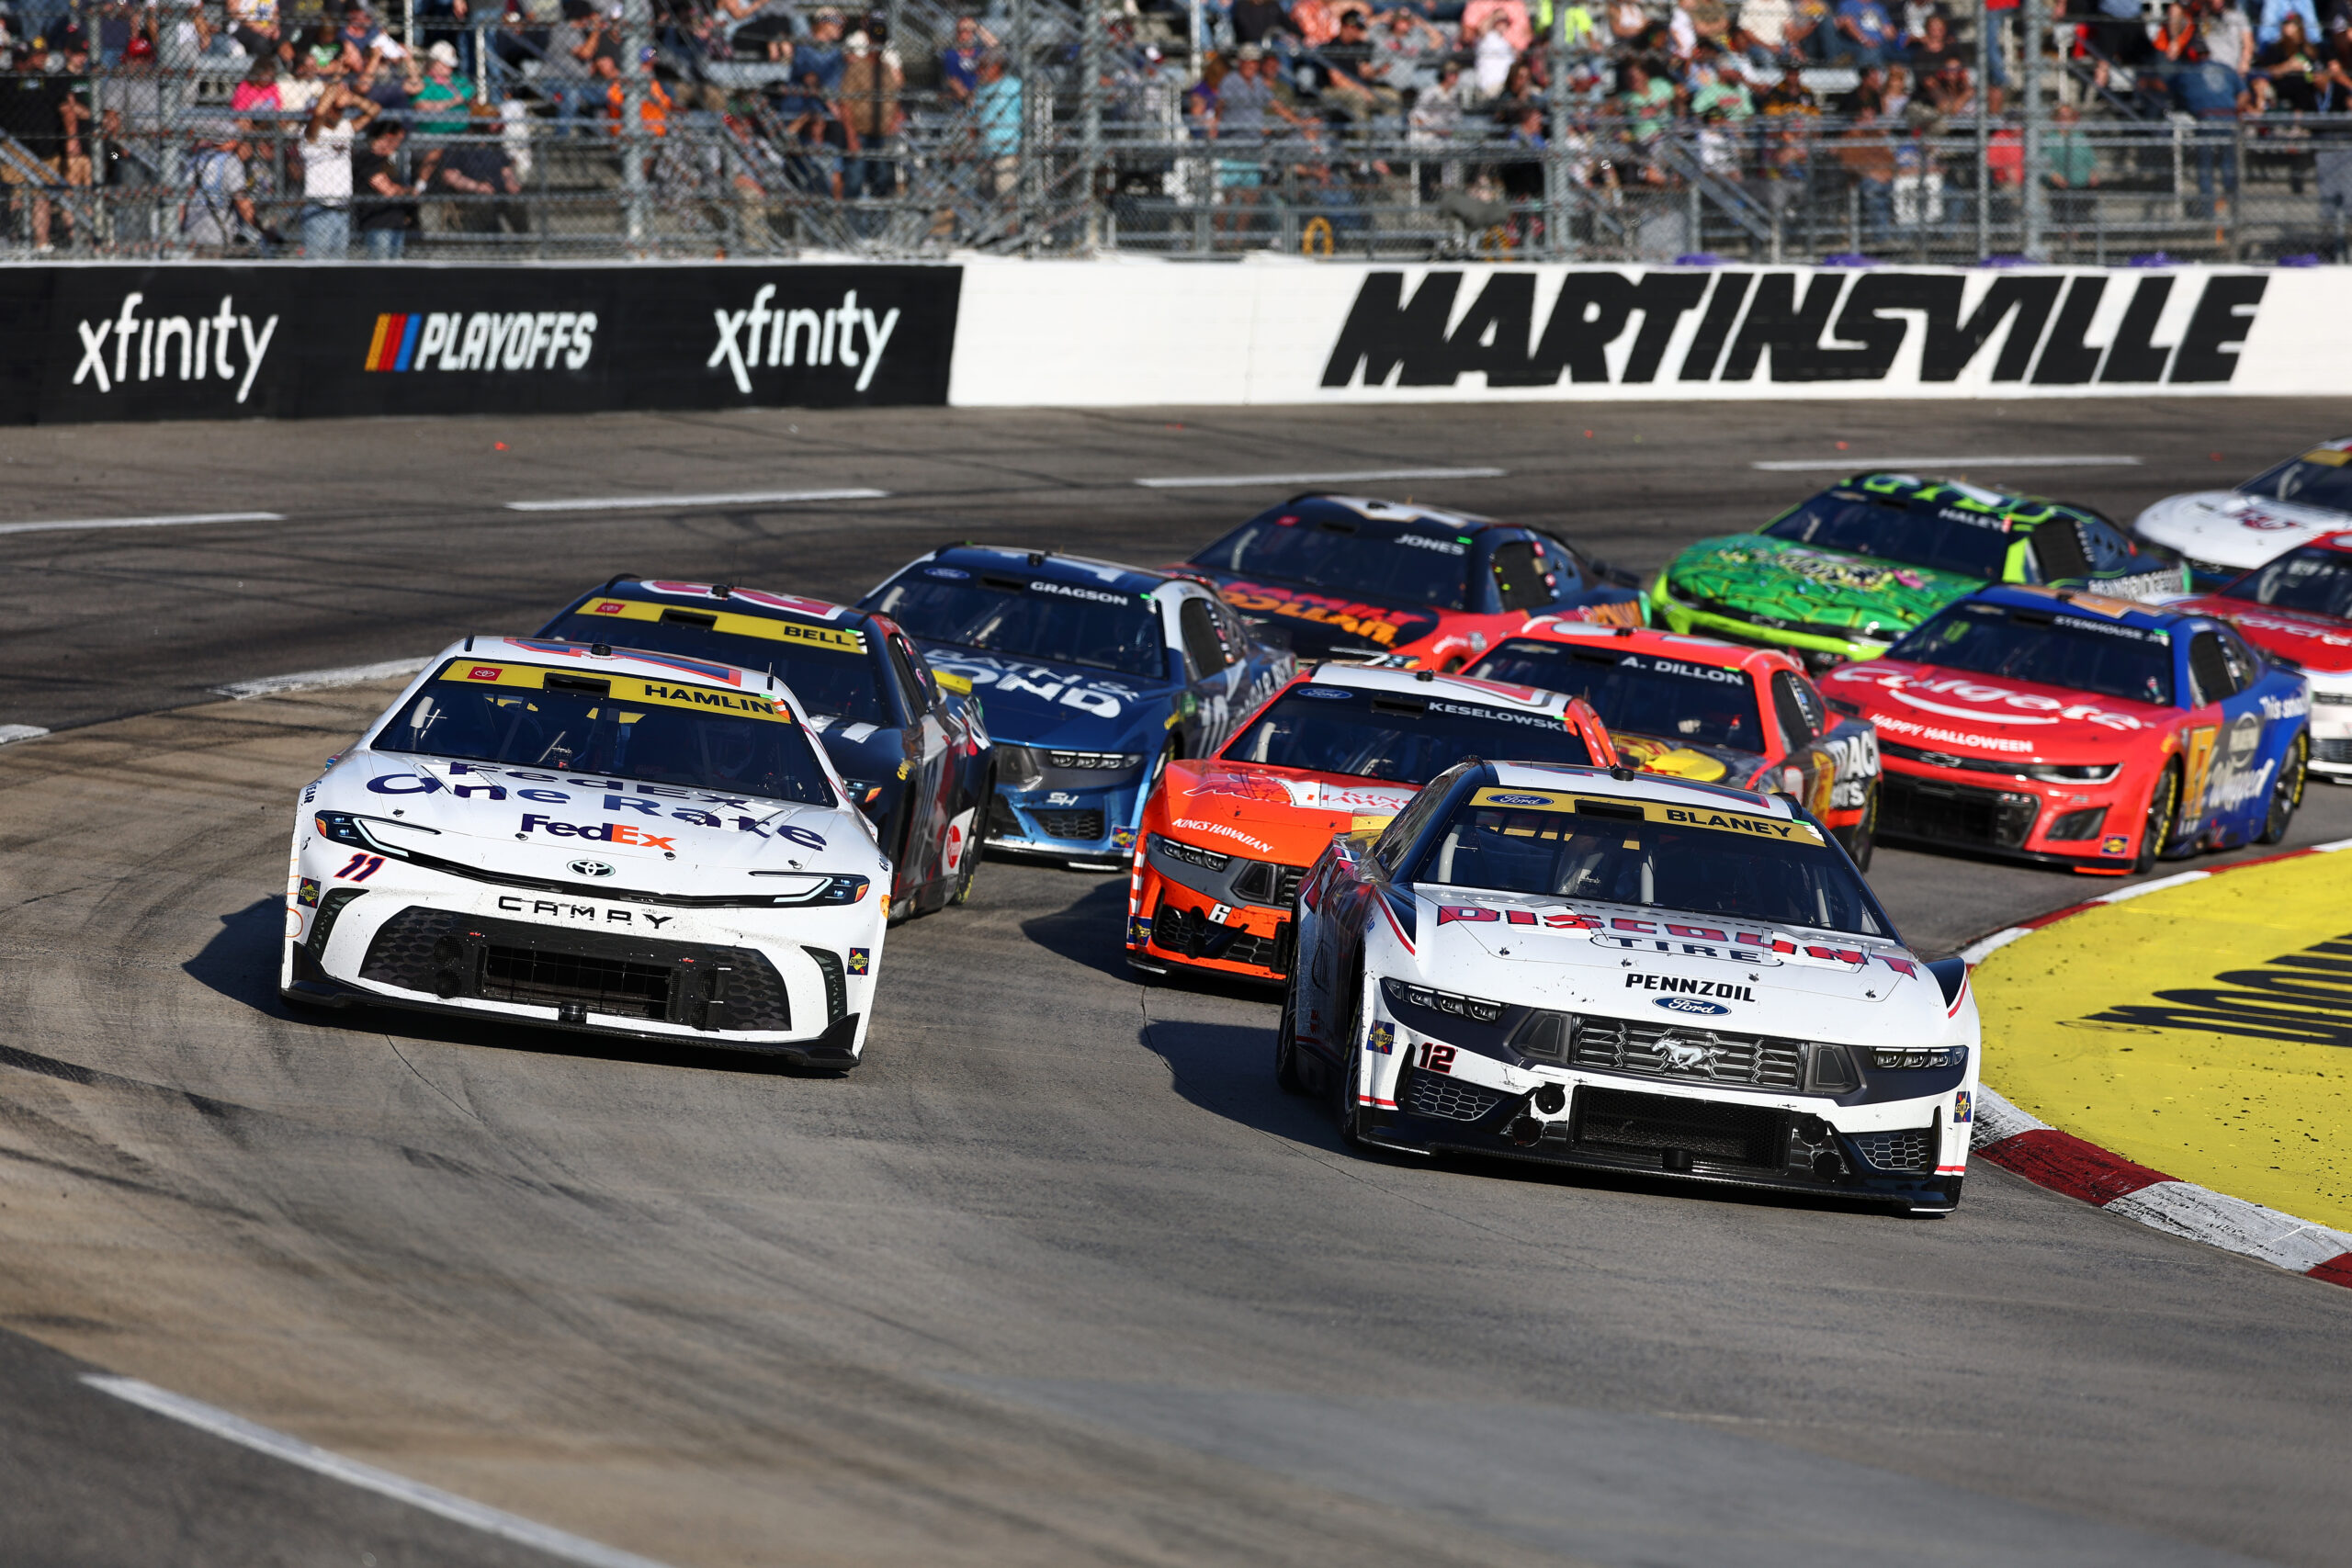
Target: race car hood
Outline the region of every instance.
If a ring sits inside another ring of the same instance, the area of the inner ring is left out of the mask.
[[[984,700],[989,729],[995,739],[1015,744],[1088,750],[1156,750],[1165,725],[1165,705],[1175,690],[1172,682],[1080,665],[979,653],[967,649],[926,643],[923,649],[932,667],[968,678]]]
[[[2181,494],[2158,502],[2143,512],[2133,526],[2136,534],[2201,561],[2232,568],[2248,569],[2264,564],[2289,549],[2352,525],[2352,514],[2331,509],[2245,495],[2233,490]]]
[[[1726,783],[1743,788],[1767,765],[1768,759],[1756,753],[1724,748],[1690,744],[1683,740],[1611,730],[1611,738],[1622,761],[1641,771],[1701,783]]]
[[[2352,620],[2264,606],[2244,600],[2210,595],[2188,599],[2166,606],[2173,609],[2208,614],[2232,622],[2250,641],[2311,672],[2324,674],[2352,673]]]
[[[1738,1033],[1769,1034],[1853,1043],[1939,1037],[1947,1028],[1948,1010],[1939,985],[1923,963],[1899,942],[1635,907],[1417,885],[1418,964],[1429,982],[1455,992],[1505,1003]]]
[[[1336,834],[1384,826],[1415,795],[1417,787],[1349,776],[1211,760],[1171,762],[1161,784],[1167,827],[1186,840],[1288,864],[1310,864]]]
[[[1326,593],[1295,585],[1271,583],[1227,574],[1204,572],[1197,566],[1186,565],[1181,570],[1212,579],[1227,604],[1247,615],[1261,618],[1282,628],[1295,651],[1304,660],[1400,651],[1431,636],[1440,626],[1442,613],[1430,607],[1379,604]]]
[[[752,871],[853,874],[876,872],[881,860],[869,829],[847,809],[778,803],[628,781],[360,750],[327,774],[306,807],[306,817],[332,809],[366,817],[369,833],[386,846],[461,867],[574,885],[594,883],[617,889],[688,895],[788,890],[787,880],[752,879]],[[611,868],[607,872],[580,871],[579,861]]]
[[[2074,691],[2066,688],[1881,658],[1839,667],[1821,678],[1824,695],[1860,706],[1887,741],[1977,758],[2064,764],[2089,763],[2112,758],[2122,745],[2161,733],[2177,711],[2166,706]]]
[[[1742,535],[1702,540],[1685,549],[1668,570],[1668,589],[1679,597],[1707,599],[1737,614],[1757,615],[1800,625],[1849,626],[1859,634],[1892,637],[1906,631],[1943,606],[1984,586],[1981,580],[1798,544],[1760,535]]]

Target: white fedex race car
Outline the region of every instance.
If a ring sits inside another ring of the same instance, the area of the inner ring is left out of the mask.
[[[289,1001],[331,1006],[371,1002],[769,1053],[794,1064],[846,1070],[859,1059],[883,944],[891,868],[790,693],[769,677],[732,666],[575,642],[479,637],[447,649],[322,777],[304,789],[293,835],[281,989]]]
[[[1435,780],[1384,830],[1337,837],[1301,884],[1297,950],[1276,1045],[1276,1077],[1287,1090],[1327,1093],[1348,1142],[1410,1153],[1464,1152],[1876,1200],[1929,1214],[1955,1208],[1965,1172],[1978,1077],[1979,1023],[1963,962],[1925,963],[1907,951],[1844,851],[1791,798],[1589,767],[1466,761]]]

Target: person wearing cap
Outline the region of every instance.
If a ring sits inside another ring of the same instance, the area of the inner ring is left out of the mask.
[[[897,170],[891,149],[905,118],[899,99],[904,76],[892,51],[875,48],[864,30],[851,34],[844,44],[846,62],[841,80],[836,112],[851,135],[851,153],[843,169],[844,195],[852,200],[869,196],[885,199],[897,194]]]
[[[189,195],[182,207],[180,227],[183,242],[200,250],[221,251],[258,231],[256,210],[248,192],[247,151],[232,122],[220,121],[200,125],[188,171]]]
[[[941,85],[956,103],[968,106],[978,86],[979,60],[986,50],[994,46],[995,41],[970,15],[957,17],[951,43],[941,53]]]
[[[813,74],[829,100],[838,98],[841,80],[847,64],[842,47],[843,22],[840,13],[829,7],[819,11],[812,20],[810,37],[796,48],[794,69],[797,75]]]
[[[411,9],[417,25],[416,35],[424,43],[429,58],[434,45],[447,44],[458,57],[451,62],[455,70],[469,65],[473,41],[469,30],[469,0],[411,0]],[[493,13],[503,8],[493,5]]]
[[[276,53],[279,43],[279,30],[277,0],[226,0],[225,12],[230,34],[249,57],[258,60]]]
[[[474,92],[469,79],[458,73],[458,55],[455,47],[445,39],[429,46],[425,75],[415,94],[416,130],[428,136],[445,136],[461,133],[467,129],[467,106]]]

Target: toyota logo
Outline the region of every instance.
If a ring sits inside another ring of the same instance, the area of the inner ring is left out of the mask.
[[[584,876],[602,878],[614,874],[615,869],[611,864],[598,861],[582,859],[570,863],[569,868],[573,874]]]

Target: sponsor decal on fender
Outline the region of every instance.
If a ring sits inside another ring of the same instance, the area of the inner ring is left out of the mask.
[[[1751,987],[1729,982],[1631,972],[1625,975],[1625,987],[1752,1002],[1757,999]]]

